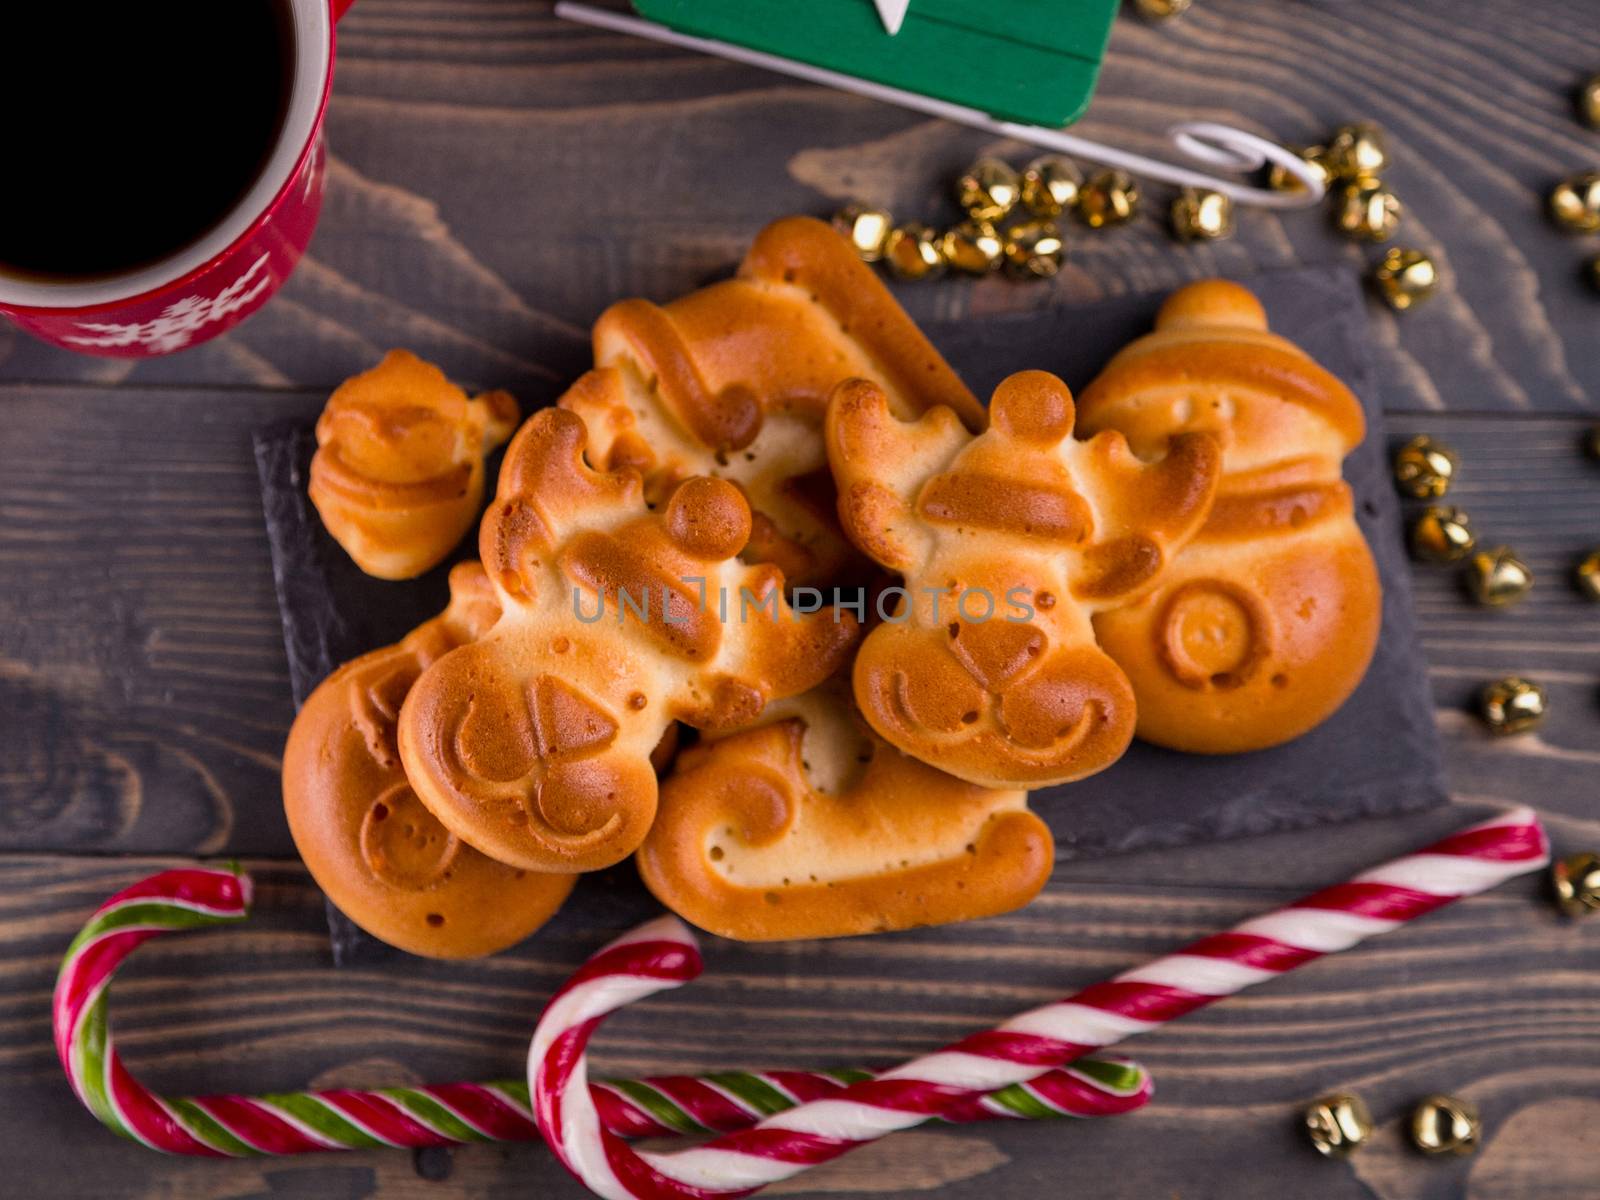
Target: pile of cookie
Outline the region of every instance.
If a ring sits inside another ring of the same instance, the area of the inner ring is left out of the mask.
[[[1202,281],[1169,298],[1152,333],[1122,350],[1079,398],[1041,370],[1011,375],[984,408],[841,236],[820,221],[790,217],[760,233],[736,276],[662,306],[629,299],[604,312],[593,330],[595,367],[512,436],[480,529],[480,559],[452,569],[450,606],[399,643],[344,665],[306,701],[284,751],[283,789],[291,830],[310,871],[337,906],[376,937],[415,953],[453,958],[491,953],[529,935],[563,903],[578,876],[634,857],[647,886],[669,908],[711,933],[751,940],[849,935],[994,915],[1027,904],[1051,874],[1054,837],[1028,805],[1028,790],[1073,782],[1115,764],[1135,737],[1195,754],[1244,752],[1296,738],[1331,714],[1360,682],[1377,641],[1381,601],[1375,565],[1355,521],[1340,463],[1365,434],[1360,402],[1297,347],[1270,333],[1259,302],[1237,284]],[[511,435],[516,406],[500,392],[470,399],[429,365],[401,351],[335,392],[320,423],[310,493],[329,530],[367,571],[406,578],[442,561],[479,512],[486,454]]]

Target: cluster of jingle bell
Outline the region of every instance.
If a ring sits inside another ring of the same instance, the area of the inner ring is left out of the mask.
[[[955,197],[967,218],[942,232],[918,221],[896,224],[889,211],[861,204],[849,205],[834,217],[834,226],[849,239],[865,262],[885,262],[897,277],[914,280],[935,277],[947,269],[980,276],[1003,268],[1016,279],[1045,279],[1058,273],[1065,251],[1059,220],[1070,213],[1089,229],[1102,229],[1128,222],[1138,210],[1141,196],[1136,182],[1122,170],[1099,170],[1086,178],[1076,164],[1060,154],[1046,154],[1033,159],[1020,172],[998,157],[986,156],[975,161],[955,182]],[[1231,231],[1231,205],[1224,196],[1214,197],[1224,203],[1207,217],[1216,231],[1193,236],[1218,237]]]
[[[1420,1101],[1413,1110],[1409,1124],[1410,1137],[1416,1148],[1429,1155],[1466,1155],[1475,1152],[1480,1141],[1482,1127],[1477,1108],[1470,1101],[1444,1094],[1432,1094]],[[1374,1127],[1370,1111],[1358,1095],[1348,1092],[1335,1092],[1317,1098],[1305,1109],[1304,1122],[1313,1145],[1323,1155],[1337,1158],[1346,1157],[1369,1141]]]
[[[1462,579],[1467,595],[1483,606],[1501,608],[1518,602],[1533,588],[1533,571],[1505,544],[1481,549],[1468,514],[1459,507],[1430,503],[1411,521],[1409,541],[1414,558],[1427,563],[1464,563]],[[1394,476],[1397,488],[1408,499],[1434,502],[1445,497],[1459,472],[1460,460],[1455,451],[1424,434],[1405,443],[1394,459]],[[1491,732],[1502,736],[1534,729],[1545,717],[1549,699],[1540,684],[1520,676],[1509,676],[1485,685],[1479,696],[1479,712]],[[1573,578],[1580,591],[1589,598],[1600,600],[1600,552],[1599,548],[1580,563]]]
[[[1549,214],[1559,228],[1575,234],[1600,234],[1600,171],[1590,170],[1573,176],[1557,184],[1548,197]],[[1580,120],[1591,129],[1600,131],[1600,73],[1585,81],[1577,93],[1577,109]],[[1593,254],[1584,263],[1584,274],[1592,287],[1600,291],[1600,254]]]
[[[834,224],[866,262],[884,262],[898,278],[913,280],[933,278],[948,270],[982,276],[1003,268],[1016,279],[1045,279],[1059,273],[1066,249],[1059,220],[1069,214],[1087,228],[1099,230],[1127,223],[1138,213],[1142,197],[1138,183],[1124,171],[1107,168],[1085,177],[1075,163],[1060,154],[1043,154],[1019,171],[998,157],[982,156],[956,180],[955,195],[966,219],[942,231],[920,222],[897,223],[887,210],[857,202],[835,215]],[[1393,238],[1403,214],[1402,204],[1380,177],[1390,159],[1381,130],[1368,121],[1340,126],[1324,145],[1301,148],[1296,153],[1323,176],[1333,208],[1335,228],[1352,239],[1380,243]],[[1171,231],[1180,242],[1211,241],[1231,237],[1235,229],[1234,204],[1225,194],[1189,187],[1179,190],[1169,209]],[[1440,280],[1433,262],[1419,250],[1393,246],[1373,270],[1378,293],[1395,309],[1405,311],[1433,294]],[[1287,191],[1304,186],[1293,174],[1275,167],[1268,178],[1272,186]],[[1600,204],[1600,179],[1597,175],[1595,197]]]
[[[1477,1107],[1468,1099],[1438,1093],[1426,1096],[1413,1108],[1407,1128],[1412,1145],[1429,1156],[1474,1154],[1481,1142],[1482,1124]],[[1367,1105],[1357,1094],[1339,1090],[1316,1098],[1303,1112],[1304,1127],[1314,1147],[1327,1158],[1344,1158],[1371,1140],[1375,1125]],[[1600,853],[1585,850],[1556,859],[1548,869],[1556,906],[1569,918],[1580,918],[1600,910]]]
[[[1368,121],[1340,126],[1323,144],[1298,148],[1296,154],[1320,175],[1327,190],[1334,228],[1355,241],[1387,244],[1397,232],[1405,209],[1398,198],[1381,177],[1391,160],[1382,130]],[[1379,293],[1391,307],[1403,312],[1430,297],[1439,283],[1438,269],[1427,255],[1413,248],[1397,246],[1389,248],[1374,268],[1373,279]],[[1269,177],[1273,188],[1296,191],[1304,186],[1296,176],[1275,166]]]
[[[1496,609],[1512,605],[1527,595],[1534,583],[1533,571],[1505,544],[1481,549],[1469,515],[1461,507],[1430,503],[1413,518],[1408,538],[1414,558],[1427,563],[1464,563],[1462,581],[1467,594],[1479,604]],[[1461,467],[1457,452],[1426,435],[1419,435],[1402,446],[1394,461],[1394,480],[1402,495],[1417,501],[1438,501],[1446,496]],[[1517,675],[1486,684],[1479,697],[1480,713],[1492,733],[1515,734],[1531,730],[1543,720],[1549,703],[1541,685]],[[1571,582],[1584,599],[1600,603],[1600,546],[1585,552],[1574,565]],[[1585,442],[1590,455],[1600,461],[1600,427],[1592,428]]]

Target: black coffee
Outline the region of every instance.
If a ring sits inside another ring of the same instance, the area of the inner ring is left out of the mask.
[[[57,278],[99,277],[151,264],[194,242],[216,226],[256,181],[280,134],[292,80],[293,32],[286,0],[30,0],[0,21],[0,110],[7,126],[0,140],[0,273]]]

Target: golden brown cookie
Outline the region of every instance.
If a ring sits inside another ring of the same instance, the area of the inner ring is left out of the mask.
[[[494,861],[457,839],[422,805],[407,782],[397,749],[395,723],[405,696],[421,672],[444,653],[481,635],[499,618],[498,604],[482,567],[472,562],[452,569],[450,606],[395,645],[366,654],[340,668],[311,694],[293,724],[284,754],[282,777],[284,803],[292,835],[312,877],[340,910],[376,938],[418,955],[461,959],[489,954],[516,943],[546,922],[572,890],[575,875],[532,873]]]
[[[1165,746],[1199,753],[1230,753],[1264,748],[1298,737],[1331,715],[1360,683],[1375,649],[1381,620],[1381,588],[1372,555],[1354,519],[1352,493],[1341,477],[1341,461],[1365,436],[1363,409],[1351,391],[1291,342],[1271,333],[1257,298],[1241,286],[1215,279],[1187,286],[1167,299],[1153,333],[1125,348],[1079,398],[1083,431],[1120,430],[1139,453],[1155,449],[1171,435],[1198,431],[1217,436],[1223,448],[1224,473],[1212,514],[1199,535],[1184,548],[1158,588],[1125,607],[1095,615],[1099,644],[1126,670],[1138,699],[1138,736]]]
[[[498,390],[470,399],[436,367],[403,350],[394,350],[373,369],[349,379],[333,392],[316,426],[318,448],[311,465],[309,494],[328,530],[364,572],[382,579],[410,579],[438,564],[458,544],[478,514],[483,500],[485,455],[511,437],[520,413],[511,395]]]
[[[854,664],[854,694],[863,714],[877,732],[907,754],[969,781],[991,787],[1028,787],[1066,782],[1102,770],[1124,753],[1135,724],[1134,697],[1123,671],[1095,645],[1090,617],[1150,590],[1178,548],[1196,532],[1208,514],[1220,467],[1218,444],[1204,433],[1174,437],[1159,462],[1137,459],[1120,433],[1074,440],[1074,404],[1065,384],[1042,371],[1012,375],[994,392],[988,431],[974,437],[948,409],[934,409],[912,424],[895,417],[877,386],[854,380],[836,390],[827,417],[828,454],[840,489],[839,511],[845,529],[859,548],[905,577],[902,610],[868,635]]]
[[[770,723],[703,743],[686,752],[664,784],[656,822],[636,855],[642,877],[656,898],[687,921],[721,936],[750,941],[846,936],[967,920],[1007,912],[1029,903],[1050,877],[1054,840],[1019,789],[993,790],[966,783],[904,755],[867,729],[855,712],[846,686],[827,685],[769,708]]]
[[[802,617],[787,605],[781,571],[735,560],[750,532],[750,508],[733,484],[701,476],[683,482],[656,511],[647,507],[637,471],[594,471],[584,462],[584,422],[569,411],[548,408],[529,419],[507,450],[496,499],[485,516],[479,545],[504,613],[488,635],[443,657],[423,675],[406,699],[398,731],[402,760],[418,795],[449,829],[494,857],[531,870],[593,870],[618,861],[637,849],[655,815],[658,785],[648,757],[673,720],[712,729],[753,721],[769,700],[806,690],[842,666],[857,638],[855,620],[826,609]]]
[[[848,243],[822,221],[796,216],[775,222],[757,236],[735,279],[715,284],[659,307],[643,300],[624,300],[603,312],[593,331],[595,369],[574,385],[559,403],[584,417],[590,431],[590,460],[601,469],[635,466],[644,474],[648,496],[654,503],[679,480],[698,473],[729,479],[743,490],[753,509],[753,529],[745,560],[777,564],[791,584],[809,585],[837,578],[852,554],[836,523],[834,491],[820,434],[828,397],[835,385],[850,377],[868,378],[883,388],[895,415],[909,419],[937,405],[948,406],[976,430],[984,421],[982,407]]]

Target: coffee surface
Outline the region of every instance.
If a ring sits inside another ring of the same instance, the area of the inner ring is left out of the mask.
[[[147,266],[183,249],[217,226],[259,177],[281,131],[292,79],[293,35],[286,0],[106,0],[84,3],[21,4],[21,14],[0,18],[0,111],[7,115],[0,194],[0,275],[87,280]]]

